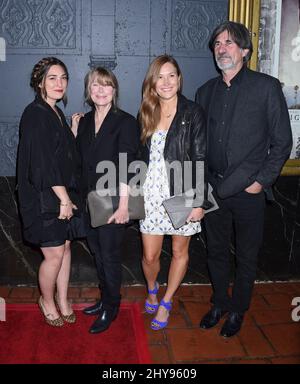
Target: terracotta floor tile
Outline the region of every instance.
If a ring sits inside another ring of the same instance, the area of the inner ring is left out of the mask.
[[[244,316],[243,325],[243,327],[248,326],[255,326],[254,320],[253,319],[250,313],[248,312],[246,312]]]
[[[82,288],[81,293],[81,298],[84,299],[93,299],[98,300],[100,296],[99,289],[95,287],[90,287],[86,288]]]
[[[69,287],[68,290],[68,298],[72,299],[79,298],[81,294],[81,289],[77,287]]]
[[[24,299],[28,299],[33,298],[34,288],[30,287],[15,287],[14,289],[13,287],[10,293],[9,298],[14,299],[20,298]]]
[[[145,328],[149,345],[160,344],[166,344],[166,337],[164,331],[154,331],[150,328],[150,324],[152,320],[153,316],[144,314],[146,315],[143,316],[144,324]]]
[[[166,345],[151,345],[149,348],[153,364],[169,364],[172,362],[170,357],[168,349]]]
[[[69,287],[68,290],[68,297],[72,302],[75,298],[79,298],[80,296],[81,288],[79,287]],[[39,289],[36,287],[34,288],[33,297],[37,299],[38,299],[41,294]]]
[[[271,364],[271,361],[268,359],[241,359],[239,360],[233,361],[232,364],[237,364],[241,365],[246,364]]]
[[[245,352],[240,342],[236,337],[226,340],[218,335],[218,330],[214,329],[207,331],[199,329],[180,329],[176,330],[168,329],[166,332],[168,343],[172,350],[172,354],[176,362],[183,362],[196,361],[204,358],[211,359],[223,359],[227,357],[240,357],[245,356]]]
[[[2,286],[0,286],[0,297],[5,299],[5,298],[9,296],[11,289],[10,287]]]
[[[212,294],[212,290],[211,285],[188,285],[190,286],[185,285],[181,285],[177,291],[176,292],[175,296],[185,297],[204,296],[209,296],[209,298]]]
[[[196,300],[209,306],[210,308],[212,305],[212,304],[210,300],[211,296],[195,296],[197,295],[194,296],[195,300]]]
[[[35,287],[33,293],[33,298],[38,299],[40,297],[41,293],[39,288],[37,287]]]
[[[293,285],[294,286],[297,293],[297,296],[300,296],[300,282],[294,282]]]
[[[184,302],[184,306],[185,310],[187,313],[191,322],[194,326],[198,326],[201,319],[210,309],[211,307],[210,305],[204,304],[196,300],[190,301],[185,300]]]
[[[274,364],[295,364],[300,365],[300,354],[299,356],[293,357],[286,357],[272,358],[271,361]]]
[[[298,322],[293,324],[267,325],[261,327],[264,333],[267,337],[279,355],[300,355],[300,327]]]
[[[169,322],[167,328],[167,329],[174,328],[183,328],[187,327],[188,324],[187,323],[185,320],[185,319],[182,314],[178,313],[172,313],[172,311],[169,317]]]
[[[271,356],[275,356],[275,352],[265,336],[262,333],[258,327],[252,326],[246,326],[244,324],[238,336],[240,340],[248,355],[252,357]]]
[[[286,309],[271,309],[267,310],[258,310],[251,313],[251,315],[253,318],[255,323],[259,325],[275,324],[286,323],[292,323],[293,321],[291,317],[291,311]]]
[[[297,294],[297,290],[293,283],[276,283],[278,284],[273,284],[274,290],[274,292],[282,293],[291,294],[294,296]]]
[[[149,325],[147,329],[146,328],[146,333],[149,346],[150,345],[159,345],[163,344],[166,345],[165,336],[164,332],[160,331],[152,331],[150,328],[150,322]]]
[[[268,303],[261,294],[255,294],[257,295],[253,295],[251,301],[249,310],[250,312],[253,310],[260,309],[266,309],[270,308],[269,304]]]
[[[213,290],[212,292],[212,288],[211,284],[207,285],[195,285],[191,286],[193,290],[193,296],[197,297],[198,296],[206,297],[206,301],[208,296],[210,298],[211,297]]]
[[[272,308],[285,309],[291,309],[291,304],[293,297],[296,297],[292,294],[280,293],[275,292],[272,294],[265,294],[263,295],[265,299],[269,304]]]
[[[146,286],[127,286],[126,289],[126,297],[133,297],[146,298],[147,292]]]
[[[254,295],[256,294],[273,293],[274,291],[274,284],[270,283],[257,283],[254,285],[254,289],[253,291]]]
[[[127,296],[127,286],[122,286],[121,289],[121,294],[122,298]]]
[[[201,360],[196,362],[195,364],[205,365],[204,364],[210,365],[214,364],[213,365],[217,364],[220,365],[227,364],[231,364],[231,360],[229,359],[225,360]]]
[[[20,303],[24,304],[25,303],[37,303],[37,298],[32,297],[30,298],[18,297],[10,298],[10,297],[6,299],[6,303],[10,304],[12,303],[16,303],[16,304]]]

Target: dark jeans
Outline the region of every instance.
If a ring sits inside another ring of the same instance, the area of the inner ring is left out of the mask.
[[[265,197],[263,192],[256,194],[250,194],[244,191],[225,199],[216,198],[219,205],[219,209],[207,214],[204,218],[207,238],[208,256],[208,266],[213,287],[213,292],[212,301],[214,305],[225,310],[243,313],[249,308],[256,274],[258,253],[263,239]],[[235,231],[235,253],[236,259],[235,278],[231,298],[228,294],[228,290],[230,282],[230,245],[233,226]]]
[[[121,263],[122,253],[121,249],[126,227],[123,225],[111,224],[95,228],[91,228],[87,236],[87,241],[90,249],[95,258],[98,277],[100,282],[99,286],[101,290],[101,299],[105,308],[117,307],[120,305],[121,297],[120,293],[122,280],[122,265]]]

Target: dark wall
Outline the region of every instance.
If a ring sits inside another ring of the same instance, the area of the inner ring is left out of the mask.
[[[32,99],[33,94],[29,86],[30,74],[34,64],[44,56],[55,55],[65,62],[70,72],[69,95],[69,102],[65,111],[68,116],[75,112],[84,110],[83,103],[83,79],[90,65],[104,65],[113,69],[120,83],[120,107],[135,115],[138,111],[141,95],[141,85],[147,68],[153,57],[165,53],[174,55],[182,68],[184,81],[184,92],[187,97],[194,98],[196,88],[209,78],[216,75],[210,52],[207,47],[208,39],[211,31],[218,23],[227,17],[227,0],[214,1],[180,0],[43,0],[36,1],[24,0],[1,0],[0,5],[0,37],[5,38],[7,47],[6,62],[0,61],[0,176],[13,176],[15,172],[15,162],[18,139],[18,122],[24,108]]]

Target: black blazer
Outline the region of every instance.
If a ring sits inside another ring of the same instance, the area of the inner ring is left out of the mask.
[[[53,109],[40,97],[36,97],[34,101],[26,107],[22,115],[20,123],[20,135],[17,164],[17,186],[20,212],[23,223],[25,239],[33,243],[40,243],[42,227],[41,220],[57,217],[59,212],[59,200],[51,187],[54,186],[65,186],[67,190],[70,194],[76,187],[75,181],[79,163],[76,149],[75,138],[66,122],[63,112],[57,107],[62,123],[62,124]]]
[[[116,166],[116,182],[115,187],[118,187],[120,181],[127,184],[133,175],[126,171],[129,164],[136,159],[139,140],[139,132],[136,119],[131,115],[119,109],[114,110],[112,107],[106,116],[96,137],[95,136],[95,119],[94,121],[95,110],[90,111],[80,120],[77,137],[77,146],[81,161],[80,184],[82,195],[85,198],[90,191],[96,189],[97,180],[108,172],[107,170],[97,173],[96,170],[98,163],[104,161],[110,161]],[[125,163],[119,164],[119,153],[127,154],[127,168]],[[124,178],[119,179],[119,170],[120,166],[124,167]],[[110,187],[108,184],[104,187]]]
[[[280,83],[276,78],[244,68],[244,71],[235,109],[232,117],[227,147],[228,166],[221,181],[217,184],[217,192],[220,198],[225,198],[231,196],[243,190],[256,181],[263,185],[264,190],[271,196],[271,187],[277,178],[284,163],[289,156],[292,146],[292,138],[289,114]],[[207,130],[210,130],[210,107],[214,100],[214,95],[220,76],[210,80],[198,89],[196,95],[196,102],[200,104],[205,111],[207,120]]]

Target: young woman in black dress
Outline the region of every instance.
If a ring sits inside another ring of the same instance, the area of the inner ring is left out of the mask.
[[[38,275],[41,294],[38,303],[46,321],[49,325],[57,327],[62,326],[64,322],[73,323],[77,320],[67,299],[67,294],[70,272],[71,259],[70,242],[73,236],[71,227],[72,218],[78,208],[74,199],[76,192],[75,182],[76,178],[77,162],[75,139],[57,102],[61,100],[66,103],[66,91],[68,83],[68,72],[65,64],[58,59],[53,57],[41,59],[34,67],[31,76],[31,86],[34,90],[36,95],[35,100],[24,109],[20,124],[20,138],[17,165],[17,176],[19,205],[23,226],[24,239],[28,242],[39,246],[44,257],[40,266]],[[78,120],[77,115],[74,119],[74,125]]]

